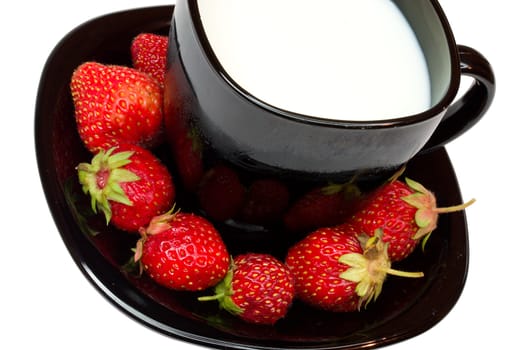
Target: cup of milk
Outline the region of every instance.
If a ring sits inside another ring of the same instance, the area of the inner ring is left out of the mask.
[[[443,145],[463,133],[480,119],[492,102],[495,89],[493,72],[489,63],[480,53],[470,47],[456,45],[452,31],[437,0],[181,0],[176,3],[170,32],[165,107],[167,132],[185,187],[194,192],[209,169],[220,163],[233,168],[247,189],[253,179],[269,177],[293,183],[339,183],[353,179],[370,182],[387,176],[418,154]],[[475,81],[463,96],[457,96],[462,74],[470,76]]]

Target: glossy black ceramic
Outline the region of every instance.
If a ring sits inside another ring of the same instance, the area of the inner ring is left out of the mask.
[[[337,180],[358,174],[362,177],[371,176],[402,165],[421,150],[442,145],[461,134],[478,121],[491,103],[494,93],[494,78],[490,65],[480,53],[466,46],[457,46],[446,18],[437,1],[429,0],[400,0],[394,1],[412,26],[424,53],[430,73],[432,108],[420,114],[381,121],[360,122],[331,120],[298,114],[272,106],[252,95],[235,82],[222,67],[208,42],[200,18],[197,0],[181,0],[176,7],[170,35],[169,63],[173,93],[167,99],[182,100],[188,108],[185,122],[195,128],[207,149],[235,166],[259,173],[264,172],[280,176],[292,176],[295,172],[303,179],[307,177]],[[467,94],[461,98],[459,103],[449,108],[455,98],[462,73],[474,77],[475,83]],[[171,118],[181,118],[179,113]],[[178,137],[173,131],[169,136]]]
[[[395,266],[402,269],[423,271],[426,277],[419,279],[388,278],[379,300],[360,313],[336,314],[318,311],[296,302],[287,317],[272,327],[249,325],[219,310],[213,303],[199,303],[196,298],[199,294],[175,292],[160,287],[145,277],[138,278],[123,271],[121,267],[128,259],[136,237],[106,226],[102,216],[93,215],[76,179],[75,165],[92,157],[84,149],[76,132],[72,104],[69,92],[69,80],[74,68],[85,61],[94,60],[107,63],[130,64],[129,47],[132,37],[141,32],[168,33],[173,7],[165,6],[130,10],[106,15],[83,24],[72,31],[59,42],[46,63],[41,77],[36,104],[35,125],[35,139],[36,153],[42,184],[51,212],[64,243],[80,270],[93,285],[115,307],[144,325],[172,337],[215,348],[228,349],[370,349],[402,341],[424,332],[442,320],[452,308],[460,296],[467,276],[468,260],[468,235],[464,212],[442,215],[438,228],[431,236],[425,252],[418,250],[407,260]],[[423,183],[435,192],[440,206],[447,206],[462,202],[454,171],[446,152],[442,147],[424,155],[418,156],[408,163],[407,175]],[[242,244],[236,239],[227,239],[227,244],[234,253],[246,249],[265,249],[271,253],[280,254],[280,248],[274,246],[261,248],[257,240]],[[155,150],[171,170],[175,169],[166,146]],[[183,197],[178,197],[178,204],[187,209]]]

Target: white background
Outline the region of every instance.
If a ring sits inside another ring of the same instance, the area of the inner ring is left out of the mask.
[[[0,133],[2,211],[0,289],[0,310],[2,347],[12,349],[73,347],[79,349],[110,348],[156,348],[199,349],[196,345],[182,343],[152,331],[124,315],[105,300],[82,275],[69,255],[51,218],[42,190],[36,165],[33,128],[36,91],[43,65],[51,50],[66,33],[83,22],[99,15],[129,8],[169,4],[134,0],[59,1],[2,2],[0,12],[1,126]],[[523,86],[525,55],[523,40],[525,25],[519,1],[442,0],[441,4],[447,14],[458,43],[471,46],[483,53],[493,65],[497,80],[497,92],[494,104],[479,124],[447,147],[458,177],[464,198],[476,197],[478,202],[467,210],[470,236],[470,263],[468,279],[460,300],[445,319],[422,335],[388,348],[393,350],[412,349],[474,348],[478,347],[515,349],[523,347],[521,318],[524,312],[523,283],[524,230],[523,225],[523,171],[517,169],[524,160],[523,107],[525,96]]]

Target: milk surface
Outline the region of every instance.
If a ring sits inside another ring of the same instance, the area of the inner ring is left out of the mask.
[[[403,15],[391,0],[198,0],[199,11],[206,35],[214,52],[227,74],[240,86],[258,99],[279,108],[319,118],[358,121],[382,120],[412,115],[428,109],[430,105],[430,84],[426,62],[415,36]]]

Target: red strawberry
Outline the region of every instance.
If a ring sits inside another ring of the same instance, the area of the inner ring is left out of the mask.
[[[259,179],[253,181],[248,189],[245,202],[240,214],[240,220],[254,224],[270,224],[275,222],[281,218],[288,206],[290,194],[286,185],[280,181],[273,179]]]
[[[241,208],[243,203],[246,190],[242,184],[236,172],[228,166],[222,165],[217,165],[206,172],[201,182],[198,192],[198,198],[201,207],[209,217],[215,220],[222,221],[235,217]]]
[[[348,220],[361,232],[372,237],[377,229],[382,229],[384,233],[383,238],[384,242],[389,244],[388,250],[391,261],[398,261],[407,257],[415,248],[422,238],[428,239],[429,235],[437,226],[438,214],[462,210],[474,202],[474,199],[462,205],[445,208],[437,208],[435,195],[420,184],[407,178],[405,182],[394,180],[380,187],[369,195],[360,205],[359,210]]]
[[[131,45],[131,54],[133,66],[137,69],[152,76],[159,84],[162,90],[164,90],[164,83],[166,68],[168,44],[168,36],[158,35],[151,33],[141,33],[134,38]]]
[[[202,146],[200,138],[193,129],[189,129],[185,134],[181,134],[176,140],[174,145],[172,145],[172,152],[174,155],[178,172],[184,186],[188,190],[194,192],[196,191],[204,173],[202,157]]]
[[[155,146],[159,143],[162,132],[163,117],[162,112],[162,98],[159,85],[148,75],[132,68],[114,65],[105,65],[94,62],[86,62],[79,66],[72,75],[70,86],[75,110],[75,114],[79,135],[86,146],[91,152],[95,153],[102,149],[106,149],[120,142],[124,142],[138,145],[148,148]]]
[[[196,128],[192,126],[189,122],[192,112],[192,108],[188,101],[177,88],[176,79],[177,72],[173,72],[166,77],[165,94],[171,98],[164,98],[164,112],[166,133],[177,170],[184,188],[191,192],[196,192],[203,175],[204,171],[202,156],[202,141]]]
[[[93,157],[91,163],[82,163],[78,165],[78,176],[84,192],[90,194],[92,207],[95,212],[99,210],[103,212],[107,222],[111,222],[114,226],[125,231],[138,232],[139,228],[148,224],[152,218],[165,212],[174,204],[175,190],[170,173],[161,161],[150,152],[138,146],[121,144],[106,151],[101,151]]]
[[[421,277],[423,273],[407,273],[391,270],[385,244],[378,237],[372,238],[363,249],[357,236],[357,232],[353,226],[348,224],[335,227],[323,228],[315,231],[289,249],[285,262],[294,276],[296,297],[306,303],[320,309],[336,312],[348,312],[359,310],[363,303],[367,304],[378,297],[387,273],[400,275],[408,277]]]
[[[291,273],[283,263],[271,255],[259,253],[247,253],[235,257],[231,268],[223,281],[216,286],[214,296],[198,298],[202,301],[218,300],[220,307],[249,323],[273,325],[287,314],[294,297],[294,285]]]
[[[294,202],[285,215],[284,220],[285,227],[289,230],[294,232],[305,231],[311,231],[318,228],[336,225],[342,223],[347,216],[348,211],[352,206],[353,201],[359,196],[359,191],[356,186],[349,182],[344,184],[333,184],[311,190]]]
[[[230,257],[226,247],[215,227],[206,219],[195,214],[178,212],[174,213],[170,212],[163,215],[153,218],[148,227],[141,229],[142,238],[138,241],[134,261],[139,261],[144,272],[160,285],[176,290],[197,291],[214,286],[222,280],[228,271],[230,263]]]

